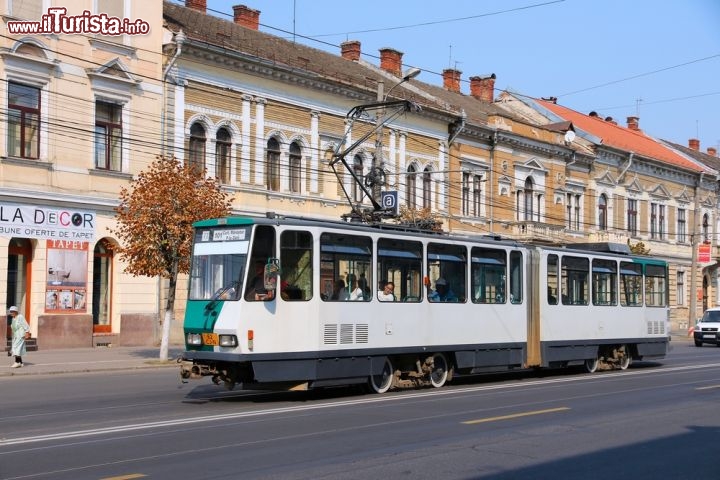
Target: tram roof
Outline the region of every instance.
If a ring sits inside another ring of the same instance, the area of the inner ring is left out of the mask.
[[[448,240],[463,241],[472,241],[530,248],[534,245],[496,235],[474,235],[450,234],[443,232],[436,232],[402,225],[387,223],[360,223],[296,216],[282,216],[269,212],[265,217],[239,216],[232,216],[201,220],[192,224],[196,228],[231,226],[268,225],[286,225],[339,228],[357,231],[372,232],[384,231],[402,235],[429,238],[444,238]],[[595,243],[578,243],[563,245],[542,245],[545,249],[569,252],[590,252],[607,255],[625,257],[630,261],[647,265],[666,265],[665,261],[650,257],[634,255],[626,244],[606,242]]]

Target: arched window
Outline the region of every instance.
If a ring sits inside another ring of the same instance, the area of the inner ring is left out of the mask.
[[[411,165],[407,170],[406,187],[406,204],[408,208],[412,209],[416,209],[416,171],[415,167]]]
[[[300,193],[301,189],[302,158],[301,153],[301,149],[297,142],[291,142],[289,149],[289,169],[290,191],[296,193]]]
[[[96,244],[93,255],[93,282],[92,305],[93,331],[98,333],[105,332],[111,332],[110,300],[112,296],[111,284],[113,260],[113,251],[107,241],[103,239]]]
[[[356,202],[361,202],[362,200],[363,192],[359,185],[364,181],[363,172],[363,159],[361,155],[357,154],[353,157],[353,172],[357,178],[357,182],[354,183],[353,188],[353,200]]]
[[[268,190],[279,191],[280,183],[280,147],[279,142],[274,138],[270,138],[267,143],[266,156],[266,182]]]
[[[524,198],[524,220],[533,220],[534,214],[533,193],[533,183],[532,178],[528,177],[525,182],[524,190],[523,194]]]
[[[431,176],[431,172],[430,167],[426,167],[423,172],[422,182],[423,182],[422,198],[423,200],[423,208],[430,209],[432,206],[432,199]]]
[[[710,235],[709,216],[706,212],[703,216],[702,223],[702,228],[703,242],[708,243],[710,243]]]
[[[231,136],[229,132],[226,128],[222,128],[217,131],[216,138],[216,176],[220,181],[222,183],[226,184],[230,182],[230,165],[231,149],[232,145],[231,140]]]
[[[196,122],[191,127],[190,131],[189,152],[189,156],[188,160],[191,167],[200,171],[204,170],[205,166],[206,138],[205,128],[201,124]]]
[[[599,230],[607,230],[608,226],[607,221],[607,197],[605,194],[601,194],[598,200],[598,226]]]

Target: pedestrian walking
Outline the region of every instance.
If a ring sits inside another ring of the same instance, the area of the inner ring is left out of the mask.
[[[14,363],[9,367],[14,368],[18,368],[23,366],[22,354],[23,356],[26,352],[26,339],[29,338],[30,334],[29,330],[30,328],[24,316],[20,314],[17,306],[11,306],[8,311],[8,313],[12,318],[11,325],[12,339],[11,354],[14,355]]]

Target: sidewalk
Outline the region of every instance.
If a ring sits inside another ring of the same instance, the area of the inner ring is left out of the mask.
[[[175,361],[183,351],[183,347],[176,345],[169,348],[167,362],[160,362],[159,357],[160,347],[101,347],[43,350],[28,352],[23,356],[24,366],[20,368],[9,368],[13,361],[13,357],[6,357],[6,352],[1,352],[0,362],[4,358],[6,363],[0,363],[0,377],[27,375],[60,374],[105,371],[122,371],[153,368],[176,368],[179,376],[179,364]]]

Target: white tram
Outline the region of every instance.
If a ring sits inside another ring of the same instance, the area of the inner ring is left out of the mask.
[[[663,358],[668,348],[667,264],[653,259],[590,249],[533,246],[491,237],[467,237],[408,231],[384,223],[375,226],[294,218],[252,218],[231,217],[196,222],[188,301],[184,323],[186,347],[181,363],[182,378],[212,377],[213,382],[250,389],[303,389],[364,383],[380,394],[394,387],[429,385],[440,387],[454,375],[523,368],[583,365],[590,373],[600,368],[627,368],[633,359]]]

